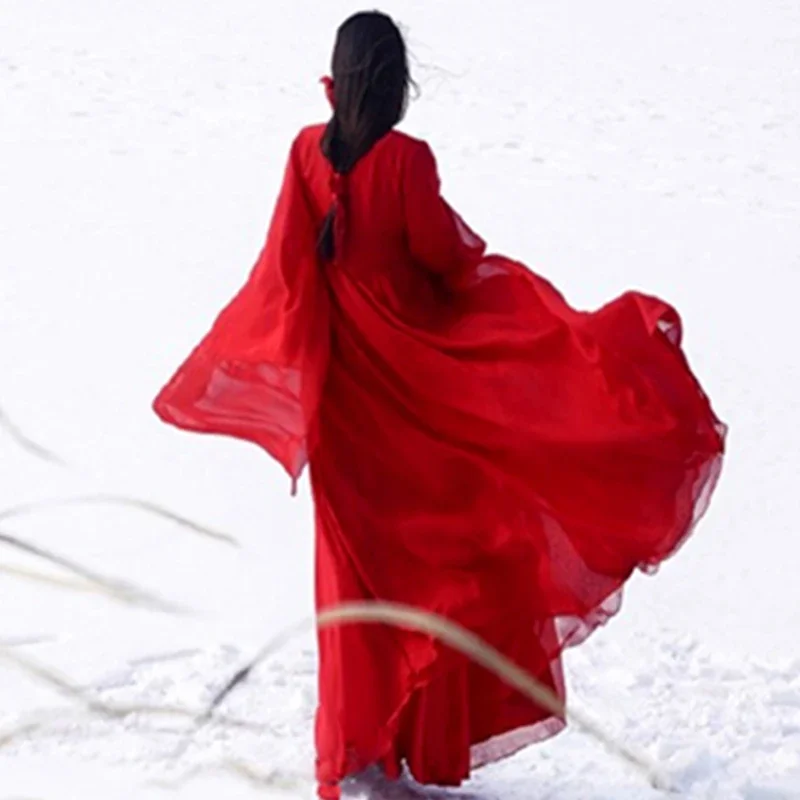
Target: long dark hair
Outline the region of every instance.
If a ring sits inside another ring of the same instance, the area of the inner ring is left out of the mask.
[[[334,112],[321,140],[321,150],[338,176],[346,176],[371,147],[400,121],[405,111],[411,81],[405,44],[401,32],[391,18],[379,12],[362,12],[350,17],[338,29],[332,60]],[[318,241],[318,253],[323,262],[332,260],[335,253],[334,230],[338,201],[334,200],[322,226]]]

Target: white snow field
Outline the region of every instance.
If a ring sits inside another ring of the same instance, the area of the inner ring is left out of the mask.
[[[326,71],[335,26],[357,6],[338,0],[0,0],[0,407],[23,431],[64,458],[66,467],[36,459],[0,429],[0,507],[86,495],[125,494],[161,504],[238,538],[235,548],[139,510],[98,504],[50,509],[0,520],[0,533],[15,535],[145,588],[194,612],[171,616],[21,578],[13,567],[65,574],[0,542],[0,800],[313,797],[314,638],[304,636],[266,662],[222,709],[252,726],[209,725],[192,735],[183,719],[133,713],[117,720],[102,719],[8,659],[21,656],[58,670],[100,701],[199,708],[273,633],[311,613],[313,532],[308,487],[293,501],[284,475],[257,449],[225,439],[184,435],[161,425],[150,411],[151,398],[244,279],[262,243],[290,140],[300,126],[327,116],[318,78]],[[593,306],[632,286],[674,301],[684,317],[689,358],[731,430],[727,464],[711,511],[690,544],[654,578],[634,579],[619,617],[567,660],[572,703],[662,766],[679,797],[707,800],[786,800],[800,798],[800,372],[796,310],[800,288],[800,8],[796,0],[605,0],[387,0],[383,6],[405,23],[422,92],[404,126],[435,146],[449,199],[496,250],[519,258],[552,279],[576,305]],[[584,734],[575,730],[481,773],[462,791],[427,796],[480,800],[654,800],[662,795]],[[351,797],[414,797],[413,786],[389,790],[373,782],[349,788]]]

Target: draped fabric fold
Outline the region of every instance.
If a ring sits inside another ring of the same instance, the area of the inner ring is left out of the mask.
[[[214,326],[155,399],[154,410],[164,421],[188,430],[233,436],[258,444],[270,453],[296,482],[307,462],[315,437],[314,426],[328,363],[330,322],[328,292],[318,267],[315,249],[316,225],[304,190],[294,149],[288,162],[266,243],[245,285],[216,319]]]

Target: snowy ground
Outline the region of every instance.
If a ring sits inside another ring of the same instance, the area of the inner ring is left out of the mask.
[[[0,571],[0,646],[58,669],[108,702],[198,706],[271,634],[311,612],[311,514],[307,489],[295,503],[277,467],[245,444],[180,435],[159,425],[148,409],[155,391],[243,279],[260,247],[289,142],[298,127],[326,113],[319,87],[335,26],[355,6],[338,0],[196,2],[0,0],[0,409],[69,462],[65,469],[33,459],[0,432],[0,508],[35,500],[111,492],[145,497],[237,536],[236,549],[134,510],[95,506],[53,510],[0,522],[0,531],[24,537],[195,609],[188,617],[156,614],[31,583]],[[664,295],[684,312],[689,356],[732,431],[725,474],[710,514],[694,540],[656,579],[634,580],[621,617],[568,660],[573,702],[666,767],[680,796],[705,800],[787,800],[800,797],[800,544],[800,438],[795,319],[800,275],[800,7],[794,0],[639,2],[395,0],[384,5],[407,25],[422,93],[407,122],[408,130],[430,139],[439,157],[448,196],[496,250],[521,258],[554,280],[577,305],[592,306],[631,286]],[[0,660],[0,799],[269,797],[280,779],[297,780],[289,792],[310,797],[313,650],[307,637],[264,666],[224,710],[260,729],[209,727],[190,738],[175,719],[92,720],[46,686]],[[483,773],[458,797],[646,800],[660,796],[583,735],[572,732]],[[41,567],[0,544],[0,566]],[[272,779],[272,789],[231,770],[242,761]],[[36,716],[41,726],[7,736]]]

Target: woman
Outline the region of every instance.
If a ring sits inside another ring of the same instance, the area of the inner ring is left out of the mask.
[[[317,520],[317,592],[319,608],[372,598],[411,605],[451,618],[483,637],[563,697],[560,655],[617,610],[623,584],[636,568],[652,569],[677,549],[701,515],[720,470],[724,431],[680,351],[680,317],[663,301],[631,292],[592,314],[572,310],[552,286],[516,262],[486,254],[484,244],[441,198],[434,156],[427,145],[394,130],[406,107],[410,79],[403,37],[388,16],[368,12],[348,19],[339,30],[327,90],[334,114],[328,124],[304,129],[294,142],[265,248],[247,283],[156,400],[155,409],[164,420],[186,429],[236,436],[259,444],[282,463],[294,482],[309,462]],[[405,765],[419,782],[457,786],[475,768],[561,730],[563,722],[424,635],[386,628],[352,627],[320,633],[320,703],[316,730],[320,796],[334,799],[344,778],[376,764],[392,779]]]

